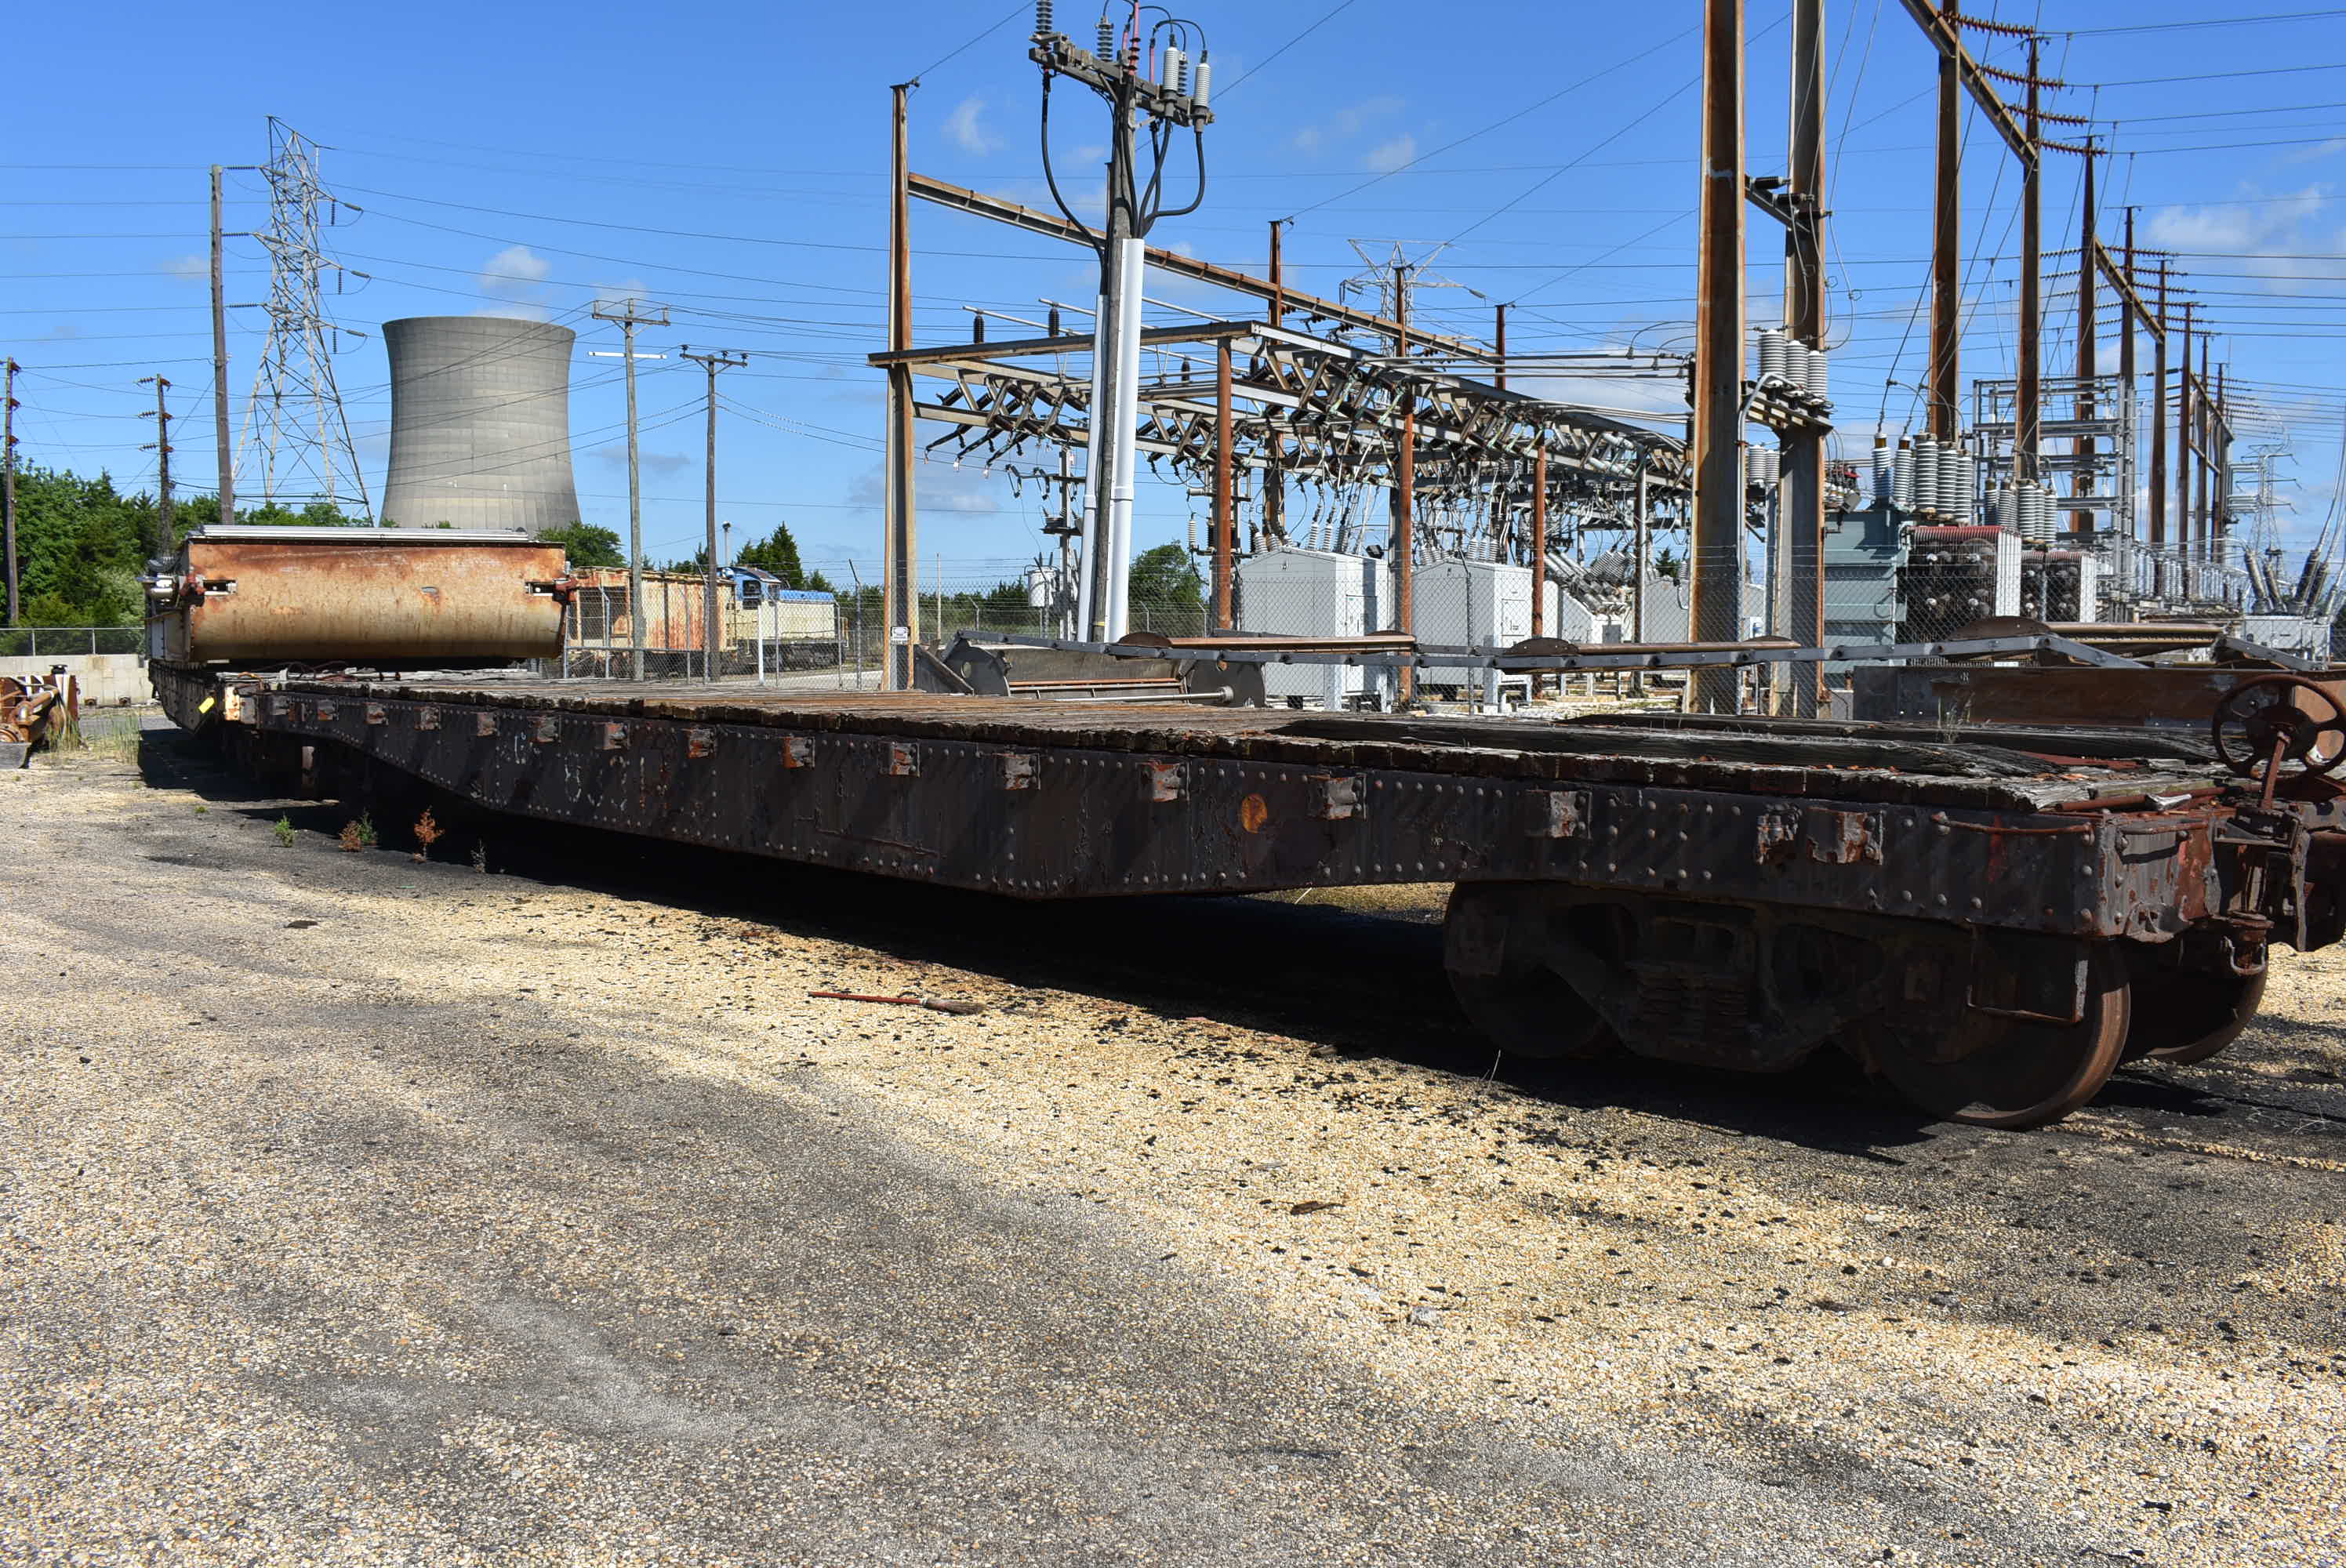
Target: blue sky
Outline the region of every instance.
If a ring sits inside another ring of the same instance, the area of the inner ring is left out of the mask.
[[[362,331],[337,365],[370,486],[379,489],[389,413],[379,322],[415,314],[526,312],[583,328],[572,405],[578,485],[588,522],[625,526],[620,406],[614,329],[581,320],[597,293],[638,292],[669,303],[676,325],[639,347],[729,346],[753,357],[725,378],[719,507],[740,538],[789,520],[811,565],[875,559],[881,405],[863,354],[883,344],[888,84],[921,72],[911,138],[915,168],[1040,205],[1036,72],[1023,56],[1030,7],[913,0],[887,6],[688,5],[657,14],[568,6],[19,8],[0,174],[0,344],[24,365],[18,431],[26,459],[152,485],[147,372],[173,379],[179,482],[207,489],[211,465],[204,231],[207,165],[261,162],[270,113],[322,144],[326,184],[363,211],[330,234],[329,249],[366,278],[328,304]],[[1198,8],[1217,63],[1206,206],[1151,239],[1260,270],[1269,219],[1292,216],[1285,255],[1299,285],[1328,293],[1362,268],[1349,240],[1443,249],[1418,314],[1441,328],[1482,333],[1504,300],[1516,351],[1682,342],[1692,311],[1698,6],[1264,0]],[[2205,4],[2004,3],[1994,15],[2056,31],[2045,65],[2072,87],[2051,104],[2116,123],[2104,174],[2104,235],[2131,202],[2143,244],[2175,249],[2242,390],[2246,433],[2290,443],[2293,540],[2309,539],[2330,504],[2346,392],[2346,12],[2208,26]],[[1830,0],[1834,392],[1852,449],[1913,418],[1925,320],[1933,69],[1925,42],[1897,0]],[[916,205],[916,341],[965,339],[968,304],[1039,319],[1038,298],[1088,300],[1086,252]],[[974,470],[923,466],[922,551],[955,580],[1006,575],[1041,548],[1040,498]],[[1975,117],[1967,126],[1968,375],[2009,370],[2019,174]],[[699,372],[671,358],[643,369],[648,551],[687,553],[700,528]],[[1752,0],[1749,139],[1754,173],[1781,165],[1787,6]],[[1061,169],[1096,167],[1106,112],[1069,91],[1054,103]],[[2046,244],[2074,242],[2077,159],[2048,161]],[[1183,536],[1192,503],[1169,484],[1143,490],[1140,543]],[[262,317],[242,310],[231,328],[231,390],[250,391]],[[230,241],[231,300],[262,298],[266,263],[251,240]],[[229,228],[255,229],[266,217],[257,176],[231,175]],[[1244,316],[1245,304],[1158,278],[1153,298]],[[1751,269],[1754,321],[1775,315],[1780,271]],[[2075,359],[2056,278],[2048,362]],[[1676,404],[1675,392],[1606,383],[1606,401]],[[2259,0],[2248,15],[2314,11],[2300,0]],[[1091,15],[1062,0],[1060,26],[1085,33]],[[1778,244],[1762,220],[1751,231],[1755,261]]]

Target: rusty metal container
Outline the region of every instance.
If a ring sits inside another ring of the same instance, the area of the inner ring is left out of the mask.
[[[559,656],[567,585],[564,548],[515,531],[230,526],[202,529],[188,535],[169,570],[148,579],[148,653],[152,660],[181,666],[229,665],[246,669],[321,663],[381,667],[459,667]]]

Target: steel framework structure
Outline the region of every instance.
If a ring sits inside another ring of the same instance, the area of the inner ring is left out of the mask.
[[[1414,479],[1422,498],[1481,502],[1495,492],[1511,509],[1531,506],[1528,476],[1544,465],[1545,514],[1575,514],[1627,530],[1636,525],[1641,466],[1649,502],[1682,508],[1688,483],[1682,442],[1578,406],[1546,401],[1362,349],[1247,320],[1149,328],[1141,338],[1157,368],[1139,383],[1137,450],[1188,483],[1215,484],[1223,429],[1229,431],[1229,467],[1337,486],[1391,486],[1400,474],[1404,419],[1413,425]],[[1093,402],[1089,337],[1066,335],[874,352],[869,362],[948,384],[937,395],[913,400],[915,415],[953,427],[927,443],[966,460],[997,463],[1039,449],[1080,450],[1086,443]],[[1224,550],[1217,549],[1217,582],[1228,574]],[[1226,382],[1219,371],[1225,346],[1232,367]]]
[[[321,211],[342,206],[321,185],[317,145],[272,116],[268,119],[271,158],[260,169],[270,187],[270,214],[268,228],[254,234],[270,258],[270,335],[260,363],[240,446],[248,453],[259,439],[261,496],[265,505],[289,496],[336,504],[342,495],[356,494],[362,513],[372,514],[371,504],[335,380],[333,360],[336,334],[365,335],[332,321],[323,312],[321,278],[328,270],[341,276],[347,270],[321,251],[321,234],[332,222]]]

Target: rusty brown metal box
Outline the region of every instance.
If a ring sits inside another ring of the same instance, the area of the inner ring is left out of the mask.
[[[149,579],[149,657],[183,667],[224,664],[248,668],[302,663],[454,667],[467,664],[558,657],[563,633],[564,548],[518,533],[423,529],[210,527],[189,535],[169,571]]]

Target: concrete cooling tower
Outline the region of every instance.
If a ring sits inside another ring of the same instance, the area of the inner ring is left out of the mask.
[[[408,527],[520,528],[534,532],[579,522],[569,443],[568,374],[576,335],[569,328],[530,320],[473,316],[410,318],[383,323],[393,395],[390,455],[381,514],[383,524]]]

